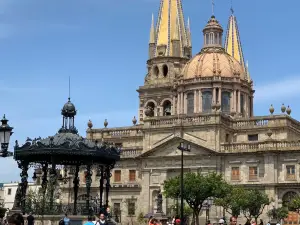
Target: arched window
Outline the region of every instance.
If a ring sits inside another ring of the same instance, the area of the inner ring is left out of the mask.
[[[165,100],[167,101],[164,101],[163,106],[163,115],[166,116],[170,116],[171,114],[171,102],[169,100]]]
[[[223,113],[230,113],[230,93],[225,91],[223,92],[222,93],[221,109]]]
[[[205,37],[205,43],[206,45],[209,44],[209,34],[206,34]]]
[[[207,112],[211,112],[212,108],[211,109],[212,105],[212,92],[210,91],[206,91],[202,93],[202,112],[209,113]]]
[[[285,193],[282,198],[282,205],[284,206],[288,206],[291,201],[296,197],[298,196],[296,192],[290,191],[286,193]]]
[[[187,96],[187,114],[189,115],[194,113],[194,93],[188,93]]]
[[[149,102],[146,107],[145,110],[145,115],[149,117],[153,117],[154,116],[155,104],[153,102]]]

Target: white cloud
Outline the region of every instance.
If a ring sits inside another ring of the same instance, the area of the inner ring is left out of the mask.
[[[300,76],[290,76],[292,77],[288,77],[283,80],[276,80],[272,82],[261,85],[256,86],[255,89],[255,102],[258,103],[264,102],[279,101],[289,99],[295,97],[300,94]]]

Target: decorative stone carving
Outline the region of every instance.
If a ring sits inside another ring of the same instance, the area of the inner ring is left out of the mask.
[[[104,127],[106,128],[108,126],[108,122],[106,118],[104,122]]]
[[[269,113],[270,112],[272,116],[274,112],[274,108],[272,104],[271,105],[269,109]]]
[[[286,109],[285,105],[283,103],[281,107],[281,112],[284,113],[285,113]]]

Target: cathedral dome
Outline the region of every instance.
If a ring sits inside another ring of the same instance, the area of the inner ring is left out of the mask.
[[[211,77],[215,76],[228,77],[238,77],[241,79],[247,79],[247,75],[243,66],[233,57],[226,52],[222,44],[222,40],[223,28],[216,19],[215,16],[212,16],[203,30],[204,42],[203,47],[200,53],[193,57],[186,65],[183,70],[183,79],[191,79],[197,77]]]
[[[224,48],[208,48],[206,49],[202,49],[202,51],[191,59],[185,66],[183,71],[183,75],[184,79],[189,79],[197,77],[210,77],[214,76],[229,77],[238,77],[241,79],[247,79],[246,73],[242,65],[234,58],[225,52]]]

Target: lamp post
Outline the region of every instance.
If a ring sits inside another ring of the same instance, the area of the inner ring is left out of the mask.
[[[182,141],[178,147],[177,147],[181,152],[181,176],[180,189],[181,205],[181,210],[180,214],[181,213],[180,217],[181,217],[180,221],[181,225],[184,225],[183,219],[184,217],[184,213],[183,196],[183,191],[184,187],[183,180],[183,153],[184,151],[189,152],[191,151],[191,146],[190,144],[186,144],[183,142]]]
[[[8,125],[8,121],[5,116],[5,113],[1,121],[2,124],[0,126],[0,140],[1,146],[0,157],[4,157],[11,156],[14,154],[10,152],[8,152],[8,148],[10,139],[10,136],[14,133],[12,132],[13,128]]]

